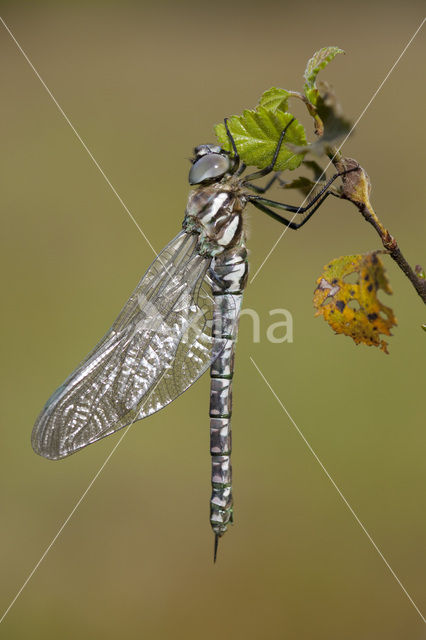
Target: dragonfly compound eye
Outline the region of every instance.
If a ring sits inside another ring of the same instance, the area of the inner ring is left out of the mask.
[[[230,168],[230,159],[224,155],[216,153],[207,153],[194,162],[190,170],[189,177],[189,182],[192,186],[200,183],[222,177]]]

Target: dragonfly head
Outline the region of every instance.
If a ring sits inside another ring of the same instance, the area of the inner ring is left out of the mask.
[[[233,173],[233,162],[228,153],[223,150],[219,145],[210,144],[206,144],[195,147],[194,152],[194,157],[192,160],[192,166],[189,173],[189,181],[190,185],[207,184],[219,180],[228,173]]]

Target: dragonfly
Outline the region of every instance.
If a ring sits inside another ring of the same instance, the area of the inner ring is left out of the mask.
[[[249,203],[291,229],[301,228],[330,195],[338,195],[330,186],[345,170],[331,177],[306,206],[298,207],[268,199],[264,195],[280,174],[274,168],[286,133],[294,121],[293,117],[282,131],[270,164],[263,169],[248,174],[225,118],[225,126],[231,150],[227,151],[217,144],[205,144],[195,147],[189,174],[190,193],[181,230],[158,255],[141,279],[108,332],[76,369],[52,395],[37,418],[32,434],[32,445],[35,453],[52,460],[61,459],[158,411],[177,398],[210,368],[210,434],[211,476],[210,521],[214,536],[214,562],[217,554],[218,542],[233,521],[231,446],[232,389],[235,347],[242,299],[248,276],[248,263],[243,220],[245,207]],[[299,223],[281,216],[280,209],[295,214],[306,214]],[[254,185],[253,181],[274,173],[265,186]]]

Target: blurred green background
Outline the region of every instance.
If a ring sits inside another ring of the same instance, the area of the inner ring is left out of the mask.
[[[260,344],[252,344],[250,318],[242,318],[234,388],[233,455],[236,524],[221,542],[218,563],[212,564],[213,540],[208,521],[210,482],[207,376],[166,409],[142,423],[134,425],[4,620],[0,638],[204,638],[288,638],[326,640],[426,638],[423,622],[250,362],[252,356],[422,611],[426,611],[424,358],[425,338],[419,327],[425,316],[424,305],[391,260],[385,260],[394,293],[391,303],[399,320],[387,355],[334,334],[321,319],[313,319],[312,292],[323,265],[332,257],[379,248],[379,238],[349,203],[332,200],[299,233],[287,233],[247,293],[244,304],[260,313],[262,336]],[[424,17],[421,2],[297,3],[29,2],[2,2],[2,16],[157,250],[178,232],[186,203],[188,160],[194,145],[213,140],[213,124],[254,104],[263,90],[273,85],[300,90],[306,61],[320,46],[337,45],[346,50],[321,76],[334,84],[348,117],[356,119]],[[56,464],[35,456],[30,445],[31,426],[47,398],[104,333],[154,256],[3,27],[0,31],[1,60],[2,342],[0,484],[2,497],[1,556],[1,611],[8,606],[117,441],[116,435]],[[424,33],[418,35],[345,145],[346,154],[359,160],[373,179],[372,203],[411,263],[426,262],[424,250],[424,124],[425,84],[421,81],[425,49]],[[249,242],[252,275],[267,254],[282,227],[252,209]],[[271,345],[265,338],[270,308],[290,309],[294,319],[294,344]]]

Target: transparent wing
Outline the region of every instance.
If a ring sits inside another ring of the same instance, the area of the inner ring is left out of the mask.
[[[32,443],[35,452],[50,459],[62,458],[120,429],[161,409],[188,388],[205,371],[220,352],[223,346],[217,338],[213,343],[211,335],[211,321],[213,313],[213,304],[205,278],[211,260],[196,253],[197,236],[181,232],[157,257],[141,280],[109,331],[96,347],[50,398],[37,420],[33,430]]]

